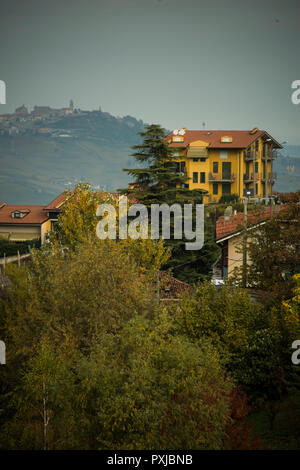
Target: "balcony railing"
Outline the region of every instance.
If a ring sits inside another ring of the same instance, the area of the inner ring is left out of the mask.
[[[278,156],[278,152],[275,150],[268,150],[262,153],[262,159],[265,160],[265,159],[270,160],[276,159]]]
[[[261,181],[264,182],[267,180],[267,183],[274,183],[277,178],[277,173],[275,172],[271,172],[267,173],[267,178],[266,177],[263,173],[261,176]]]
[[[244,181],[247,182],[253,182],[254,180],[254,175],[253,173],[251,174],[244,174]],[[255,181],[259,181],[260,179],[260,175],[256,173],[255,176]]]
[[[247,151],[244,156],[244,160],[247,161],[251,161],[260,159],[259,158],[259,152],[257,151]]]
[[[229,175],[230,174],[225,174],[209,173],[209,182],[234,182],[236,178],[236,175],[233,173]]]

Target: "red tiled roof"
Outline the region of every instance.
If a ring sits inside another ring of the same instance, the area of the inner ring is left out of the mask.
[[[160,298],[177,298],[185,292],[191,292],[193,287],[189,284],[179,280],[179,279],[175,278],[167,273],[166,272],[160,271],[159,275],[160,279]]]
[[[186,130],[183,142],[176,142],[170,143],[170,148],[187,147],[191,143],[198,140],[208,142],[208,148],[247,148],[258,138],[265,134],[267,137],[272,139],[275,148],[281,148],[281,145],[266,132],[266,131],[258,129],[254,134],[249,130]],[[225,143],[221,141],[221,137],[225,136],[232,137],[232,142]],[[172,132],[165,138],[169,141],[172,137],[173,133]]]
[[[58,209],[66,199],[66,194],[64,193],[62,193],[58,196],[46,206],[44,208],[45,211],[49,210]]]
[[[27,205],[9,205],[7,204],[0,208],[0,225],[7,224],[41,224],[46,221],[48,217],[43,210],[45,206]],[[14,211],[19,211],[27,214],[23,217],[19,218],[13,218],[12,215]]]
[[[217,220],[216,225],[216,240],[219,240],[223,238],[234,234],[235,233],[240,231],[243,225],[243,213],[237,213],[236,215],[232,214],[229,218],[230,219],[226,221],[224,216],[222,216]],[[256,224],[263,221],[267,220],[270,216],[270,206],[263,211],[252,211],[248,212],[247,222],[251,224]],[[285,205],[275,206],[280,210],[284,209]]]

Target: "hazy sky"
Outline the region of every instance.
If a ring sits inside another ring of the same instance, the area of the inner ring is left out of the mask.
[[[300,106],[291,103],[291,82],[300,78],[300,1],[288,0],[197,0],[0,0],[0,78],[7,83],[7,105],[0,105],[0,113],[10,112],[23,103],[31,109],[34,104],[58,107],[67,106],[71,97],[78,108],[103,110],[122,116],[129,114],[148,123],[159,123],[170,129],[184,126],[190,129],[201,129],[204,121],[207,129],[247,129],[256,126],[267,130],[280,141],[288,139],[290,144],[300,144]]]

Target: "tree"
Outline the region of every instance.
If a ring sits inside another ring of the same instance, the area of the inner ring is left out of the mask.
[[[174,312],[174,316],[181,331],[194,341],[208,338],[218,350],[230,375],[240,384],[245,392],[255,398],[264,397],[278,399],[284,391],[283,358],[281,353],[282,343],[280,332],[272,326],[270,313],[258,305],[254,305],[247,293],[243,290],[229,284],[221,288],[216,287],[210,283],[204,283],[196,286],[194,296],[183,295],[181,306],[179,310]]]
[[[230,381],[224,377],[216,352],[207,342],[197,346],[180,335],[174,335],[172,321],[164,311],[151,320],[140,316],[132,318],[117,336],[106,336],[101,339],[89,358],[85,358],[81,383],[85,388],[82,392],[87,398],[89,406],[93,403],[94,419],[90,410],[88,414],[95,430],[100,449],[217,449],[221,448],[227,422],[230,403],[228,396],[232,386]]]
[[[249,287],[260,289],[265,292],[264,300],[267,305],[279,305],[283,299],[287,299],[291,297],[294,284],[292,276],[300,272],[300,207],[299,203],[289,203],[282,208],[277,214],[267,220],[264,225],[259,225],[256,229],[252,229],[248,239],[247,250],[249,258],[251,261],[246,268],[246,273]],[[235,271],[238,278],[242,277],[241,268]]]
[[[176,162],[172,161],[174,150],[170,148],[165,138],[165,130],[159,125],[155,124],[147,125],[145,131],[138,133],[144,139],[141,144],[131,146],[135,153],[131,154],[140,165],[140,168],[132,169],[124,169],[129,175],[134,177],[133,187],[122,190],[122,194],[133,194],[137,200],[141,202],[148,207],[155,203],[158,204],[165,203],[171,205],[174,203],[183,203],[202,199],[202,191],[190,190],[186,187],[187,176],[179,172],[177,168]]]
[[[59,240],[63,246],[72,248],[77,244],[85,240],[91,234],[96,234],[96,226],[99,220],[99,219],[96,215],[97,206],[101,203],[110,203],[115,205],[115,202],[112,196],[108,193],[100,191],[92,191],[89,183],[78,183],[73,191],[66,190],[66,201],[62,207],[62,211],[59,215],[54,234],[50,237],[50,241]]]
[[[130,169],[124,169],[128,174],[134,177],[134,183],[128,188],[121,190],[122,194],[131,194],[148,208],[153,204],[180,204],[183,209],[183,204],[202,202],[202,190],[190,190],[187,185],[187,177],[184,173],[179,171],[178,166],[173,156],[174,149],[170,148],[165,138],[165,130],[159,125],[153,124],[147,126],[144,132],[139,133],[143,140],[141,144],[131,147],[135,151],[132,155],[139,164],[140,168]],[[171,248],[171,256],[165,268],[171,268],[175,276],[184,281],[194,282],[202,276],[208,276],[212,264],[218,256],[219,250],[214,241],[213,229],[209,224],[208,220],[205,220],[205,245],[200,251],[186,251],[185,244],[187,240],[183,239],[179,240],[170,239],[165,242],[167,247]],[[171,220],[171,235],[174,227],[174,216]],[[195,214],[193,214],[193,224],[195,221]]]
[[[6,411],[0,422],[0,447],[12,449],[102,449],[221,448],[224,438],[230,405],[231,380],[225,377],[217,352],[207,340],[196,344],[176,330],[172,315],[156,302],[155,292],[148,276],[139,269],[128,246],[113,240],[99,240],[91,239],[81,243],[64,254],[57,244],[52,244],[33,254],[32,264],[25,268],[9,267],[7,271],[12,285],[1,305],[0,329],[1,335],[8,345],[8,359],[4,377],[7,388],[0,404]]]

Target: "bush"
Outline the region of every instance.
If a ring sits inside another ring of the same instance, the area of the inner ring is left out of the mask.
[[[14,256],[18,254],[18,250],[20,254],[28,253],[29,252],[29,248],[36,248],[40,247],[40,240],[38,239],[30,240],[19,243],[0,238],[0,258],[4,257],[4,254],[6,257],[10,256]]]
[[[235,203],[239,202],[239,196],[236,194],[229,194],[227,195],[222,195],[219,200],[219,204],[230,203]]]

